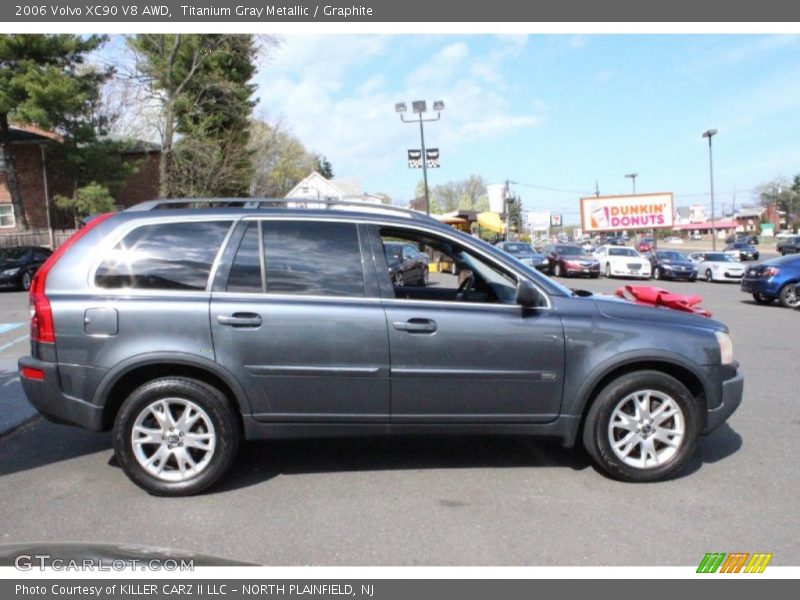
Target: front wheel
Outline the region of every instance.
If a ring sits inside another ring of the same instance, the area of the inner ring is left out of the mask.
[[[780,305],[786,308],[796,308],[800,307],[800,295],[798,292],[797,284],[786,284],[781,289],[778,297]]]
[[[659,280],[662,278],[661,271],[659,268],[655,268],[653,272],[653,277],[655,280]]]
[[[683,469],[695,450],[701,427],[701,415],[693,398],[685,386],[675,378],[658,371],[640,371],[624,375],[613,381],[600,392],[587,414],[583,431],[583,444],[597,467],[614,478],[632,482],[653,482],[670,478]]]
[[[32,278],[30,272],[25,272],[20,279],[20,286],[23,291],[27,291],[31,288]]]
[[[605,276],[606,278],[610,278],[611,276],[611,271],[610,264],[607,263],[605,266]]]
[[[199,493],[215,483],[229,468],[236,454],[240,437],[238,421],[227,399],[219,390],[200,381],[179,377],[167,377],[148,382],[133,391],[123,404],[115,421],[113,439],[116,457],[128,477],[137,485],[154,495],[167,496],[184,496]]]
[[[556,263],[553,274],[557,277],[561,277],[563,273],[562,272],[562,268],[560,264]]]
[[[713,275],[711,269],[708,269],[705,273],[705,278],[707,282],[712,282],[713,280]]]

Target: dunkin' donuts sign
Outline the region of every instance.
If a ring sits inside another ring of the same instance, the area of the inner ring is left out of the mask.
[[[617,230],[670,228],[673,226],[673,193],[659,193],[657,194],[643,194],[628,196],[604,196],[581,198],[581,217],[583,232],[619,231]]]

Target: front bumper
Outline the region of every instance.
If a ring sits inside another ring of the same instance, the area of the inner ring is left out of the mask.
[[[739,406],[742,400],[744,384],[743,375],[740,370],[736,367],[735,374],[731,377],[718,382],[720,393],[720,401],[718,405],[713,408],[707,409],[706,413],[705,426],[703,430],[703,434],[707,434],[715,430],[727,420]],[[725,370],[718,370],[721,375]]]
[[[686,270],[666,269],[662,268],[661,271],[663,278],[675,280],[680,279],[696,279],[697,275],[697,271],[690,269]]]
[[[102,407],[65,394],[60,387],[58,369],[56,363],[42,361],[28,356],[19,359],[18,365],[20,371],[25,367],[41,370],[44,374],[43,380],[37,380],[20,377],[21,383],[28,400],[44,417],[53,422],[78,426],[95,431],[103,430],[102,417]]]

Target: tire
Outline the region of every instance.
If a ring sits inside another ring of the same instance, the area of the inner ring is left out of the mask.
[[[229,468],[235,458],[241,436],[237,417],[227,398],[217,389],[200,381],[181,377],[166,377],[148,382],[135,389],[122,404],[113,428],[113,442],[117,460],[131,481],[151,494],[159,496],[187,496],[201,492],[218,481]],[[143,439],[153,439],[153,442],[135,443],[133,437],[134,426],[155,430],[155,434]],[[156,414],[164,415],[164,402],[173,418],[162,425]],[[182,425],[182,417],[187,414],[195,419],[191,423]],[[188,436],[198,436],[191,446]],[[184,472],[191,469],[198,469],[195,474]],[[153,465],[147,468],[146,463],[154,460]],[[161,453],[165,458],[152,458]],[[181,461],[186,469],[179,469]],[[164,436],[171,436],[168,442]]]
[[[554,267],[553,274],[555,277],[562,277],[562,269],[560,264],[556,263]]]
[[[685,466],[694,453],[701,430],[701,414],[695,401],[685,386],[676,379],[659,371],[639,371],[623,375],[609,383],[598,395],[588,411],[583,428],[583,444],[595,464],[600,470],[614,478],[631,482],[652,482],[665,480],[678,474]],[[648,393],[648,399],[642,398],[650,411],[657,411],[661,405],[671,412],[659,427],[656,419],[637,422],[635,406],[637,392]],[[624,447],[619,445],[628,436],[634,436]],[[676,442],[674,447],[660,440],[667,439]],[[612,445],[612,439],[617,440],[617,451]],[[625,417],[614,416],[623,413]]]
[[[610,264],[607,263],[605,267],[605,276],[606,278],[610,278],[611,277],[611,273]]]
[[[422,276],[421,281],[421,285],[423,286],[427,286],[429,282],[429,270],[425,269]]]
[[[688,281],[693,283],[694,282],[696,281],[697,277],[696,275],[688,278]]]
[[[753,297],[756,303],[763,305],[767,305],[772,303],[776,299],[761,293],[753,293]]]
[[[705,278],[707,282],[713,282],[713,275],[711,269],[707,269],[705,273]]]
[[[26,271],[22,275],[20,279],[20,286],[21,290],[25,291],[29,291],[32,281],[32,277],[31,273]]]
[[[659,268],[655,268],[653,273],[653,277],[655,280],[659,280],[662,279],[661,271]]]
[[[402,272],[401,272],[399,273],[398,273],[395,279],[395,285],[398,287],[403,287],[405,284],[404,276]]]
[[[796,308],[800,307],[800,290],[798,290],[797,284],[791,283],[783,286],[779,293],[778,299],[781,306],[785,308]]]

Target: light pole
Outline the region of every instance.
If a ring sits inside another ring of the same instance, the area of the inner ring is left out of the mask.
[[[712,250],[716,251],[715,209],[714,188],[713,163],[712,142],[712,137],[719,132],[715,129],[709,129],[702,134],[702,137],[708,139],[709,156],[710,182],[711,202],[711,220],[712,242]]]
[[[417,119],[406,120],[403,113],[407,112],[407,107],[405,102],[395,103],[395,111],[400,114],[401,120],[405,123],[414,123],[419,122],[421,142],[421,156],[423,172],[426,214],[430,215],[430,210],[429,193],[427,175],[427,160],[424,135],[424,128],[423,123],[437,121],[441,118],[441,113],[444,109],[444,101],[435,101],[433,104],[433,110],[437,112],[436,118],[423,119],[423,115],[427,110],[427,104],[425,100],[412,101],[412,107],[413,113],[417,115]]]
[[[626,178],[631,178],[632,182],[633,195],[636,195],[636,178],[638,175],[638,173],[630,173],[625,175]]]

